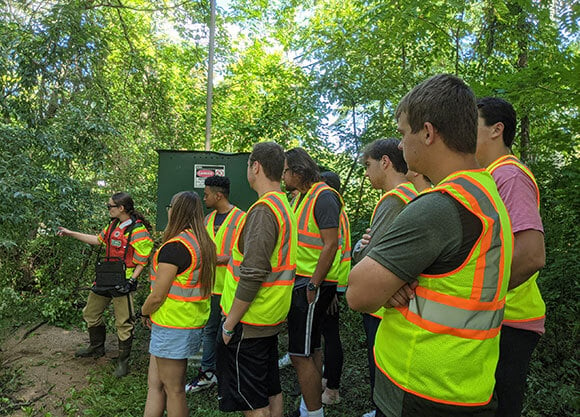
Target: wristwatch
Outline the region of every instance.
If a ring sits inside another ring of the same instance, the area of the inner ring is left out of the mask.
[[[307,286],[307,290],[310,291],[316,291],[318,288],[320,286],[315,284],[311,281],[310,281]]]

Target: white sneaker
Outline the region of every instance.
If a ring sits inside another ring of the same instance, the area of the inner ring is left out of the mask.
[[[376,410],[372,410],[372,411],[366,413],[361,416],[363,417],[375,417],[376,415]]]
[[[339,389],[335,390],[327,388],[324,391],[321,396],[321,400],[323,404],[327,405],[331,405],[338,404],[340,401]]]
[[[278,360],[278,365],[279,369],[289,366],[292,363],[290,357],[288,353],[286,353],[283,357]]]

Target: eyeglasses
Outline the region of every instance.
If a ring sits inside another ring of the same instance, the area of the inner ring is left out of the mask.
[[[117,205],[106,204],[107,209],[116,208],[119,206]]]
[[[167,212],[168,211],[172,208],[172,205],[170,204],[165,206]]]

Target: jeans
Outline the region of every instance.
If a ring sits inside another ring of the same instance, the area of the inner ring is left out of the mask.
[[[213,294],[211,297],[211,306],[210,315],[203,332],[203,353],[201,363],[201,371],[211,371],[215,372],[216,368],[216,341],[217,335],[221,321],[221,310],[220,306],[221,296],[220,294]]]

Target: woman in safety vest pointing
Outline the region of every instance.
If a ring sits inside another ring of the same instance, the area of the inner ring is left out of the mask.
[[[145,409],[145,416],[161,416],[166,408],[168,415],[187,417],[188,413],[185,390],[187,358],[197,353],[201,344],[203,329],[209,317],[210,311],[210,298],[212,290],[216,260],[216,248],[204,225],[201,199],[195,192],[185,191],[174,195],[168,208],[168,223],[163,236],[163,244],[153,257],[151,276],[151,292],[142,307],[141,314],[144,324],[151,328],[150,359],[148,378],[149,387]]]
[[[124,276],[120,277],[122,283],[116,288],[98,288],[98,281],[93,287],[88,297],[87,303],[83,311],[83,317],[87,324],[89,333],[90,343],[88,347],[80,349],[74,355],[78,357],[99,357],[105,354],[106,327],[103,318],[103,314],[109,304],[113,302],[115,317],[115,322],[119,344],[119,357],[115,375],[120,378],[128,373],[128,363],[132,344],[134,325],[133,294],[137,287],[137,280],[147,262],[153,247],[153,242],[149,233],[151,226],[147,220],[135,209],[133,200],[130,195],[124,192],[120,192],[111,196],[106,205],[112,221],[97,235],[86,234],[59,227],[58,236],[69,236],[91,245],[99,245],[104,244],[106,248],[106,257],[110,259],[117,258],[123,260],[125,267]]]

